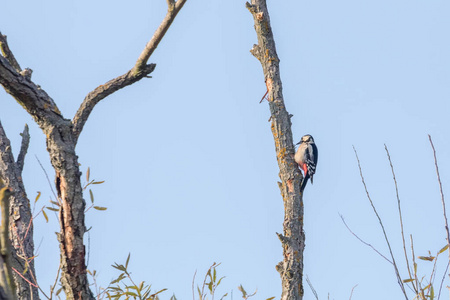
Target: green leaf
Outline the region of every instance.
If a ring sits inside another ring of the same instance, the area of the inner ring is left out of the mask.
[[[270,297],[270,298],[265,299],[267,300],[272,300],[276,298],[274,297]]]
[[[100,211],[104,211],[107,210],[107,207],[93,206],[93,208]]]
[[[223,278],[224,280],[225,276],[224,276],[220,278],[216,286],[219,286]]]
[[[59,207],[60,205],[58,202],[50,200],[50,204],[51,203]]]
[[[243,298],[247,297],[247,293],[243,287],[241,284],[238,288],[239,292],[240,290],[243,296]]]
[[[430,298],[431,300],[434,299],[435,295],[434,294],[434,289],[432,285],[431,284],[430,291]]]
[[[211,281],[207,284],[208,286],[208,290],[209,288],[211,295],[213,291],[212,289],[213,287],[213,282]]]
[[[101,184],[105,182],[106,181],[93,181],[92,184]]]
[[[123,273],[121,273],[118,278],[110,282],[112,283],[109,284],[114,284],[120,282],[121,280],[125,278],[125,274]],[[118,288],[112,287],[109,288],[113,289],[117,289]]]
[[[56,295],[59,295],[63,289],[62,287],[60,288],[56,291]]]
[[[59,212],[59,209],[58,209],[51,207],[46,207],[46,209],[57,212]]]
[[[419,259],[427,261],[432,261],[436,258],[433,256],[418,256]]]
[[[220,299],[221,300],[227,296],[228,294],[229,293],[225,293]]]
[[[216,282],[216,268],[214,268],[213,271],[213,282]]]
[[[115,263],[115,265],[112,265],[112,267],[121,271],[125,272],[126,270],[126,268],[122,265],[118,265],[120,264]]]
[[[448,244],[444,246],[438,253],[439,254],[440,254],[447,250],[449,246]]]
[[[36,192],[38,193],[35,199],[35,204],[37,202],[41,195],[41,192],[40,191]]]
[[[167,290],[167,288],[165,288],[149,296],[152,298],[155,298],[156,295],[156,298],[158,298],[157,295]]]
[[[128,268],[129,261],[130,259],[130,254],[132,253],[129,253],[129,254],[126,261],[125,268]]]
[[[91,203],[94,203],[94,197],[93,193],[91,189],[89,189],[89,191]]]
[[[89,182],[90,172],[90,167],[88,167],[86,175],[86,181]]]
[[[415,279],[410,279],[412,278],[408,279],[402,280],[403,283],[407,283],[415,281],[413,280]]]
[[[45,211],[46,210],[42,210],[44,217],[46,221],[47,224],[49,220],[47,215]]]

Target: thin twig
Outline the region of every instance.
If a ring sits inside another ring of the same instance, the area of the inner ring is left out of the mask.
[[[395,186],[397,202],[401,229],[401,233],[403,246],[404,253],[407,266],[408,274],[409,274],[409,278],[412,278],[410,268],[409,261],[406,248],[406,244],[404,234],[403,221],[402,217],[401,204],[401,200],[400,202],[398,187],[395,174],[393,165],[388,148],[387,147],[385,143],[385,148],[390,165],[394,182]]]
[[[317,293],[309,279],[309,278],[306,274],[306,280],[315,297],[318,300],[319,300],[318,294]]]
[[[53,292],[57,284],[61,268],[61,264],[60,264],[58,269],[54,284],[51,286],[50,291],[50,297],[53,297]]]
[[[389,249],[390,254],[394,268],[398,283],[406,299],[408,299],[404,286],[403,282],[399,273],[399,271],[396,263],[395,260],[389,240],[382,221],[374,205],[367,188],[363,175],[362,170],[357,152],[354,146],[353,147],[358,164],[361,179],[368,199],[377,218],[382,229],[385,240]]]
[[[412,234],[411,233],[410,238],[411,250],[413,263],[414,269],[414,279],[416,283],[417,288],[416,292],[416,296],[420,296],[421,285],[418,279],[417,274],[417,264],[415,258],[415,254],[413,240]]]
[[[21,274],[22,273],[18,271],[13,267],[11,265],[11,269],[18,275],[28,283],[33,286],[37,288],[38,288],[38,286],[30,281]]]
[[[58,202],[60,202],[58,197],[56,195],[54,191],[53,186],[45,169],[38,158],[36,154],[35,157],[37,160],[46,177],[47,180],[53,195]]]
[[[439,300],[440,298],[441,293],[444,280],[445,280],[445,276],[449,268],[450,262],[450,260],[447,264],[447,266],[443,276],[441,282],[439,290],[438,299]]]
[[[195,279],[197,271],[197,269],[194,274],[192,282],[192,286],[193,300],[195,300],[195,291],[194,287],[195,283]]]
[[[151,39],[146,45],[144,49],[140,55],[136,63],[134,70],[139,72],[145,65],[152,54],[157,47],[167,31],[174,20],[176,16],[186,2],[188,0],[179,0],[175,2],[172,0],[168,2],[168,9],[167,13],[165,17]]]
[[[342,215],[339,214],[339,217],[340,215],[342,221],[351,234],[354,236],[361,242],[367,246],[368,246],[371,248],[378,254],[388,262],[392,264],[394,263],[391,261],[377,250],[375,247],[368,243],[363,240],[351,230],[345,221],[345,220]]]
[[[352,288],[351,293],[349,300],[353,299],[352,298],[352,297],[354,290],[358,285],[359,284],[356,285]]]
[[[74,139],[76,144],[83,128],[96,104],[97,104],[106,97],[117,91],[138,81],[152,73],[156,66],[155,64],[147,64],[150,57],[162,39],[177,15],[187,0],[179,0],[175,2],[174,0],[168,0],[168,11],[165,17],[156,31],[141,53],[135,64],[128,72],[109,81],[104,84],[97,87],[86,96],[72,120],[73,126]]]
[[[441,200],[443,209],[443,214],[445,223],[445,227],[447,235],[447,243],[449,247],[448,251],[449,255],[449,263],[450,261],[450,233],[448,224],[448,220],[446,214],[446,210],[444,196],[442,185],[439,172],[437,159],[435,147],[434,147],[431,136],[429,135],[428,134],[429,139],[433,152],[437,177],[438,182],[441,196]],[[449,272],[449,276],[450,278],[450,274]]]

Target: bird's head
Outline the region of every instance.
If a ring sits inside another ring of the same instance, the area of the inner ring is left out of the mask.
[[[302,143],[314,143],[314,140],[312,136],[308,134],[306,135],[305,135],[301,138],[300,142],[295,145],[298,145]]]

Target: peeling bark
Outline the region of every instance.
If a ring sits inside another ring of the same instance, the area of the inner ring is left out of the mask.
[[[302,176],[294,160],[295,149],[292,136],[290,116],[285,107],[282,92],[282,85],[280,76],[279,63],[271,27],[269,15],[265,0],[252,0],[250,5],[247,1],[246,6],[253,16],[258,42],[250,52],[259,60],[262,66],[268,92],[268,99],[271,116],[271,128],[274,139],[277,160],[280,172],[279,176],[281,180],[278,184],[282,195],[285,211],[285,216],[283,226],[283,235],[277,233],[283,247],[283,261],[277,264],[276,269],[280,274],[282,281],[282,291],[281,300],[302,300],[304,292],[302,283],[303,271],[303,253],[305,245],[305,236],[303,230],[303,200],[300,187]]]

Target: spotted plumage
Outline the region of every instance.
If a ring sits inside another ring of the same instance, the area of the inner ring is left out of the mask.
[[[311,179],[311,184],[313,184],[313,175],[315,174],[317,163],[318,155],[318,151],[312,136],[308,134],[302,137],[300,142],[296,144],[299,146],[294,158],[303,172],[304,177],[301,186],[301,191],[303,191],[309,178]]]

